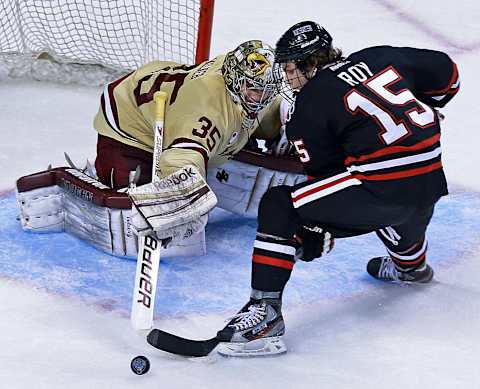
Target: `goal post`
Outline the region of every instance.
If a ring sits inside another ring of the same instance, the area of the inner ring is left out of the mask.
[[[6,74],[11,77],[49,79],[49,77],[56,81],[90,83],[92,77],[103,68],[113,71],[112,78],[154,60],[170,60],[187,64],[199,63],[209,58],[213,16],[214,0],[10,0],[0,0],[0,77]],[[86,82],[75,79],[77,74],[87,67]],[[55,76],[51,76],[52,71],[65,80],[57,80]],[[100,84],[107,80],[99,80]]]
[[[211,39],[213,22],[214,0],[201,0],[200,5],[200,13],[199,18],[197,39],[196,56],[195,63],[201,63],[209,58]]]

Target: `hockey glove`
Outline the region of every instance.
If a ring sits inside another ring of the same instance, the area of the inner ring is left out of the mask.
[[[296,239],[301,245],[296,251],[295,258],[305,261],[311,261],[316,258],[322,257],[324,255],[329,253],[334,248],[334,239],[331,234],[320,227],[316,226],[311,226],[303,225],[296,234]]]
[[[188,238],[204,229],[208,221],[208,214],[203,215],[191,221],[168,228],[158,229],[153,229],[144,218],[142,215],[132,212],[131,225],[135,233],[140,236],[147,235],[154,233],[158,239],[162,240],[165,246],[168,244],[177,244],[181,241]]]
[[[129,196],[133,204],[132,210],[131,225],[139,236],[155,233],[159,239],[171,238],[175,240],[185,239],[204,228],[207,221],[207,214],[216,204],[217,198],[196,168],[192,166],[187,166],[156,182],[129,189]]]

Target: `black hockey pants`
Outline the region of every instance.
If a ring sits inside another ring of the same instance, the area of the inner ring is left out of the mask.
[[[291,187],[287,186],[272,187],[264,195],[259,206],[257,235],[253,250],[252,289],[267,291],[282,291],[288,281],[295,262],[294,253],[298,245],[292,237],[302,224],[315,224],[330,232],[334,238],[345,238],[375,232],[384,244],[397,267],[407,270],[416,268],[424,263],[427,246],[425,233],[433,213],[434,205],[422,206],[392,204],[375,196],[362,185],[350,186],[321,197],[309,194],[303,189],[312,184],[308,182]],[[303,192],[308,194],[299,201],[297,193]]]

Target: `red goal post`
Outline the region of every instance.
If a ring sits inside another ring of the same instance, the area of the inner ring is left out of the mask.
[[[211,40],[213,22],[214,6],[214,0],[201,0],[200,5],[200,10],[198,27],[197,42],[196,52],[195,63],[200,63],[208,59],[209,59]]]

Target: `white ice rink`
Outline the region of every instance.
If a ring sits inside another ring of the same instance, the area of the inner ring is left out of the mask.
[[[308,388],[345,389],[480,389],[480,235],[478,231],[469,231],[478,236],[473,245],[463,250],[466,254],[437,269],[435,283],[420,287],[401,287],[383,284],[368,292],[332,299],[319,299],[318,303],[285,305],[287,354],[281,357],[244,360],[216,358],[192,361],[171,356],[152,349],[131,329],[129,319],[115,311],[109,312],[73,299],[50,293],[7,275],[0,276],[0,388],[11,389],[163,388],[250,389]],[[219,1],[215,9],[212,56],[227,51],[245,40],[259,38],[274,44],[282,32],[292,24],[305,19],[315,20],[324,25],[334,37],[334,44],[349,53],[367,46],[382,44],[431,48],[447,51],[458,64],[462,83],[460,93],[443,112],[443,160],[449,183],[479,197],[480,135],[477,119],[480,84],[480,2],[464,0],[453,2],[426,0],[360,0],[348,2],[303,0]],[[11,192],[18,177],[54,166],[64,165],[63,151],[68,151],[74,161],[94,160],[96,135],[91,126],[101,89],[0,79],[0,197]],[[210,337],[222,326],[223,318],[237,310],[226,301],[222,314],[196,313],[158,319],[157,326],[186,336]],[[148,355],[152,364],[152,370],[145,376],[134,376],[129,369],[130,358],[138,354]],[[462,239],[450,239],[449,231],[460,227],[452,221],[441,235],[448,245],[462,245]],[[464,203],[462,211],[478,221],[480,210]],[[246,242],[245,249],[238,253],[245,258],[245,273],[249,272],[250,243]],[[16,255],[7,244],[0,252],[9,253],[14,267]],[[205,284],[226,282],[220,277],[212,280],[204,273]],[[244,284],[246,302],[249,285]]]

